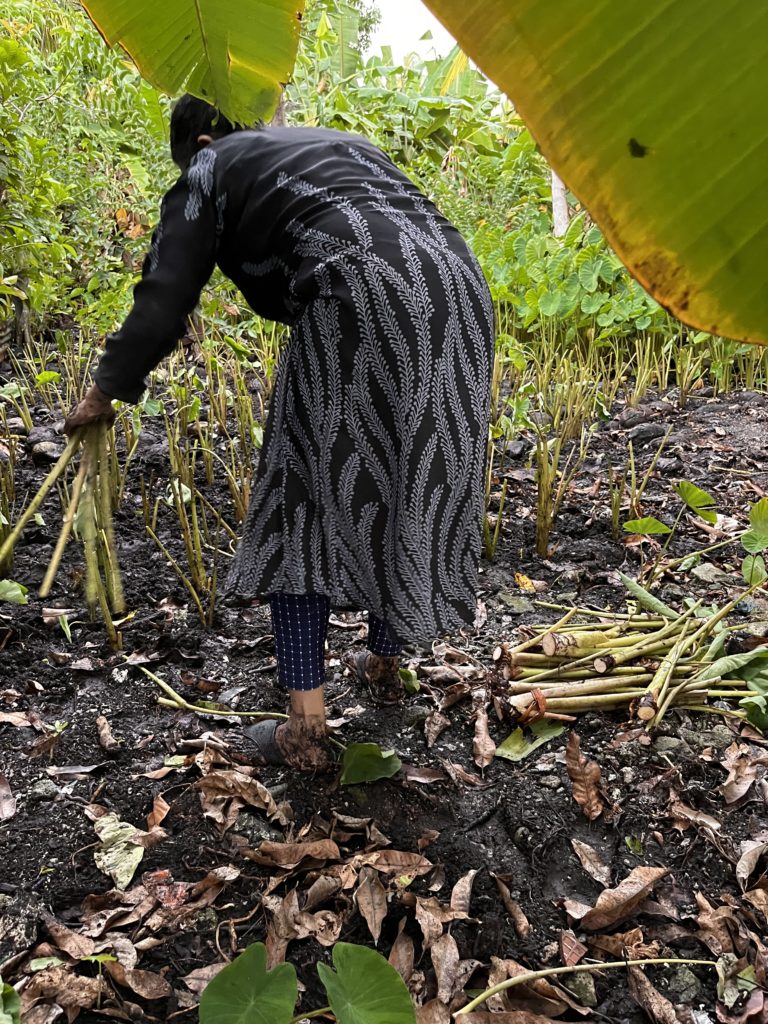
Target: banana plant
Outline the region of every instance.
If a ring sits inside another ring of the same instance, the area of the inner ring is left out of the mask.
[[[684,321],[709,333],[752,342],[768,342],[768,297],[763,270],[768,262],[768,193],[764,188],[768,128],[763,109],[768,83],[765,41],[768,37],[768,5],[751,3],[701,4],[700,0],[594,0],[586,5],[582,0],[426,0],[427,5],[489,77],[507,92],[551,164],[589,210],[624,263],[656,300]]]

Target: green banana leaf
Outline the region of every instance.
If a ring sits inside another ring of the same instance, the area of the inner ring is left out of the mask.
[[[684,321],[708,332],[751,342],[768,342],[768,190],[765,186],[768,163],[768,4],[746,0],[523,0],[426,0],[427,4],[488,76],[507,92],[555,169],[590,211],[627,267],[658,301]]]
[[[295,61],[305,0],[161,0],[83,0],[83,5],[108,45],[122,47],[132,58],[142,75],[159,90],[175,95],[185,89],[210,101],[232,120],[247,123],[270,117],[279,102],[282,84],[288,81]]]

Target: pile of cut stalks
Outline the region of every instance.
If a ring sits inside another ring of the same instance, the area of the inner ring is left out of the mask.
[[[0,566],[9,566],[12,562],[14,549],[24,529],[39,512],[53,485],[60,484],[64,489],[64,514],[60,533],[39,592],[40,598],[48,597],[61,564],[62,555],[74,530],[82,540],[85,559],[84,589],[86,600],[92,615],[100,608],[113,646],[120,648],[120,638],[112,616],[123,614],[125,606],[113,528],[107,429],[102,423],[77,430],[70,439],[64,451],[0,547]],[[67,469],[80,452],[78,469],[70,486],[66,483]]]
[[[620,613],[571,608],[557,624],[526,627],[527,639],[516,646],[502,644],[493,653],[497,677],[503,681],[503,710],[519,724],[529,724],[541,718],[572,720],[576,715],[597,710],[628,710],[629,716],[650,729],[658,727],[671,707],[743,718],[747,715],[726,705],[754,695],[743,679],[712,677],[713,662],[720,656],[729,632],[724,620],[755,588],[750,588],[720,609],[704,615],[701,601],[691,603],[685,611],[676,612],[628,577],[621,577],[633,600],[629,611]],[[543,605],[564,610],[563,606]]]

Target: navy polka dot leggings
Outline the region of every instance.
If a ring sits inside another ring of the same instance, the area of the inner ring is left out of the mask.
[[[331,602],[325,595],[315,594],[301,595],[278,593],[270,596],[270,603],[280,684],[287,690],[311,691],[323,685],[325,673],[324,652]],[[389,630],[385,622],[369,613],[369,634],[367,644],[370,651],[378,656],[391,657],[400,654],[401,644]]]

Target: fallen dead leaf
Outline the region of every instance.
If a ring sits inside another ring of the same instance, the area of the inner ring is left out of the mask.
[[[671,791],[670,798],[669,810],[673,821],[673,827],[681,831],[686,830],[691,824],[709,829],[714,832],[720,831],[721,823],[712,816],[690,807],[680,800],[679,796]]]
[[[420,852],[427,848],[440,837],[441,833],[433,829],[429,829],[424,832],[417,841],[417,845]]]
[[[113,735],[111,729],[110,725],[106,717],[102,715],[97,717],[96,722],[99,743],[102,748],[109,752],[115,752],[120,749],[120,745]]]
[[[573,785],[573,796],[587,818],[592,821],[597,819],[602,813],[605,808],[599,792],[601,777],[601,771],[599,765],[595,762],[589,760],[581,753],[580,738],[576,732],[571,732],[566,747],[566,766]]]
[[[66,1012],[69,1020],[74,1020],[81,1010],[90,1009],[96,1005],[105,989],[105,983],[97,978],[77,975],[65,966],[53,966],[36,973],[21,995],[22,1020],[26,1020],[27,1011],[42,1001],[55,1003]]]
[[[0,821],[7,821],[14,817],[17,809],[17,804],[16,799],[13,795],[10,785],[7,778],[4,774],[0,773]]]
[[[144,970],[126,970],[122,964],[118,962],[106,962],[105,968],[110,977],[119,985],[127,988],[142,999],[153,1001],[170,997],[173,991],[168,981],[157,973]]]
[[[147,817],[147,825],[150,830],[161,824],[168,814],[170,810],[170,806],[165,800],[161,794],[157,794],[154,799],[152,812]]]
[[[483,1011],[477,1011],[471,1014],[465,1015],[461,1018],[469,1024],[558,1024],[552,1018],[524,1010],[496,1013],[491,1013]]]
[[[91,938],[76,933],[62,924],[52,915],[47,913],[42,916],[47,931],[57,948],[76,960],[92,955],[95,951],[95,943]]]
[[[456,992],[456,984],[460,961],[459,950],[455,939],[449,934],[443,934],[431,946],[431,957],[438,984],[437,999],[449,1006]]]
[[[144,856],[145,847],[140,840],[147,835],[128,822],[120,821],[115,813],[107,813],[94,822],[94,828],[100,841],[94,853],[94,858],[98,869],[111,877],[118,889],[126,890]]]
[[[758,888],[745,893],[743,898],[750,903],[768,919],[768,890],[763,888]]]
[[[736,867],[736,877],[743,891],[747,889],[750,878],[756,869],[761,858],[768,853],[768,842],[751,840],[742,844],[742,852]]]
[[[660,946],[658,942],[646,943],[642,928],[638,927],[625,932],[617,932],[610,935],[597,935],[589,938],[589,948],[602,954],[607,954],[613,959],[618,959],[626,956],[630,959],[649,959],[659,956]],[[687,938],[690,934],[684,930],[683,934]]]
[[[247,769],[239,770],[216,770],[208,772],[194,786],[199,791],[201,803],[205,816],[216,823],[222,832],[226,832],[234,823],[243,807],[249,806],[264,810],[270,820],[276,820],[281,824],[286,825],[287,821],[267,788],[261,783],[250,775]]]
[[[466,771],[461,765],[444,760],[440,762],[442,763],[451,778],[457,786],[464,785],[470,786],[474,788],[488,788],[491,784],[475,774]]]
[[[571,839],[571,845],[585,871],[595,880],[605,887],[611,885],[611,869],[603,860],[595,849],[586,843],[576,839]]]
[[[529,938],[530,930],[530,923],[527,918],[520,905],[511,895],[510,891],[505,881],[502,877],[494,875],[495,882],[501,898],[507,912],[509,914],[518,936],[523,939]]]
[[[32,728],[33,724],[27,712],[0,712],[0,724],[8,724],[18,728]]]
[[[756,780],[757,770],[748,745],[741,743],[735,742],[727,748],[722,765],[730,772],[725,782],[718,789],[728,804],[734,803],[744,797]]]
[[[383,923],[386,917],[388,907],[386,890],[380,881],[378,873],[372,867],[364,867],[360,874],[360,880],[354,898],[360,912],[367,924],[375,945],[378,945]]]
[[[352,861],[352,866],[357,869],[365,866],[369,866],[382,873],[403,876],[410,878],[422,877],[432,871],[434,866],[427,858],[415,853],[391,850],[381,850],[368,853],[355,855]]]
[[[451,1024],[452,1018],[450,1009],[438,999],[434,999],[429,1002],[416,1008],[416,1018],[417,1024]]]
[[[488,712],[483,708],[479,708],[476,713],[473,746],[474,762],[481,768],[486,768],[493,762],[496,752],[496,745],[490,736],[488,726]]]
[[[267,841],[261,843],[256,851],[244,851],[248,858],[264,866],[276,867],[286,870],[290,870],[308,860],[321,862],[338,861],[342,855],[336,843],[328,839],[301,843],[282,843]],[[388,851],[377,851],[377,853],[384,853]]]
[[[600,931],[611,927],[630,917],[651,891],[657,882],[670,873],[669,869],[640,866],[635,868],[617,887],[605,890],[598,898],[594,908],[589,908],[575,901],[564,901],[564,906],[569,915],[580,923],[583,928],[590,931]]]
[[[452,910],[457,911],[468,916],[470,911],[470,907],[473,884],[479,869],[474,869],[466,873],[455,885],[452,891],[450,899],[450,906]]]
[[[639,967],[629,967],[628,971],[629,991],[634,1000],[655,1024],[680,1024],[680,1020],[672,1003],[657,990]]]
[[[410,981],[414,970],[415,956],[414,943],[410,936],[405,933],[406,918],[401,918],[397,937],[390,952],[389,962],[398,972],[407,986]]]
[[[445,773],[436,769],[411,765],[403,765],[400,776],[407,781],[419,784],[429,785],[434,783],[448,781]]]
[[[435,708],[427,717],[424,724],[424,730],[427,748],[431,748],[443,732],[450,728],[451,724],[451,720]]]
[[[181,979],[193,994],[200,997],[211,980],[219,974],[229,964],[225,963],[216,963],[195,970]]]

